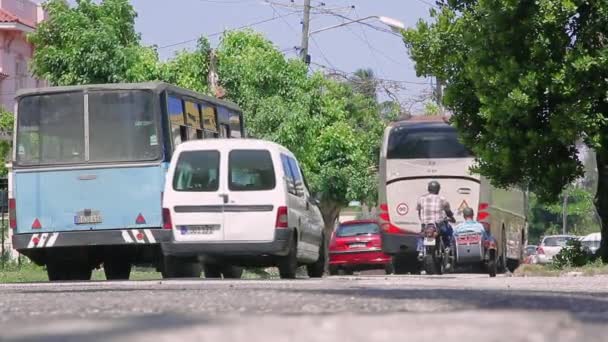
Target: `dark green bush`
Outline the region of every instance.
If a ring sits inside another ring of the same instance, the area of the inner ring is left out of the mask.
[[[572,240],[568,241],[566,245],[558,254],[554,256],[553,261],[553,266],[559,269],[562,269],[568,267],[580,267],[585,265],[591,262],[591,257],[587,251],[584,248],[581,242],[577,238]]]

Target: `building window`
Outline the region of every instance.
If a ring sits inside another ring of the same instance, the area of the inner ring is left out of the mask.
[[[27,87],[27,81],[28,77],[27,70],[27,63],[22,57],[18,57],[16,61],[15,72],[15,91],[22,89]]]

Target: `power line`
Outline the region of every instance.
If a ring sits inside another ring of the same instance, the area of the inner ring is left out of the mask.
[[[388,82],[398,84],[421,85],[429,85],[429,83],[427,82],[418,82],[412,81],[396,80],[379,77],[375,77],[376,80],[382,82]],[[356,76],[353,72],[349,72],[334,68],[335,67],[329,67],[325,65],[313,62],[310,63],[316,66],[326,70],[331,71],[345,75],[350,76]]]
[[[272,21],[291,16],[298,12],[291,12],[278,17],[276,16],[244,25],[242,26],[230,29],[231,30],[237,30],[241,29],[248,28]],[[161,46],[156,49],[158,50],[168,48],[181,45],[187,44],[198,40],[200,38],[194,38],[192,39],[186,40],[167,45]],[[226,30],[217,32],[206,35],[206,37],[211,37],[218,36],[224,33]]]

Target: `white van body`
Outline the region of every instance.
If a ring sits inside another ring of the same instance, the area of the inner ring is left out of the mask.
[[[191,141],[179,145],[173,155],[167,176],[163,201],[163,209],[169,213],[173,239],[162,244],[163,254],[178,257],[200,257],[204,262],[225,263],[243,266],[275,266],[290,255],[290,247],[293,241],[298,265],[324,262],[324,255],[323,220],[320,212],[308,189],[297,161],[289,150],[272,142],[248,139],[215,139]]]

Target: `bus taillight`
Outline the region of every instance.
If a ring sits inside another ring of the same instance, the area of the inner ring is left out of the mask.
[[[12,199],[9,199],[9,225],[11,229],[16,229],[17,227],[16,208],[16,201],[14,198],[10,198]]]
[[[479,205],[477,217],[477,221],[482,221],[488,219],[490,216],[489,211],[488,213],[489,205],[488,203],[480,203]]]
[[[170,210],[167,208],[163,208],[162,211],[163,225],[163,229],[172,229],[173,227]]]
[[[392,234],[399,234],[403,232],[396,226],[391,223],[390,219],[390,215],[388,211],[388,205],[384,203],[380,205],[379,222],[381,229],[387,233]]]

